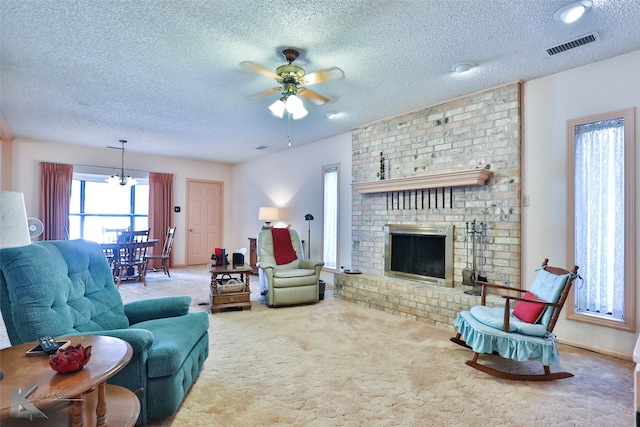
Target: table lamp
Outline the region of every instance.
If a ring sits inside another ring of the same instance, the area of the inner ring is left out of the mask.
[[[272,227],[271,221],[275,221],[279,220],[278,208],[272,207],[259,207],[259,215],[258,220],[264,220],[265,224],[263,225],[262,230],[271,229]]]
[[[31,244],[23,193],[3,191],[0,194],[0,248],[8,248],[26,246]]]

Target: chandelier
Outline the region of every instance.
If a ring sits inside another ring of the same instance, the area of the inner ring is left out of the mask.
[[[125,140],[118,140],[121,144],[121,169],[120,174],[115,173],[109,177],[106,181],[110,184],[118,185],[123,186],[127,186],[127,187],[136,185],[137,181],[133,177],[129,175],[125,175],[124,168],[124,144],[128,142]]]

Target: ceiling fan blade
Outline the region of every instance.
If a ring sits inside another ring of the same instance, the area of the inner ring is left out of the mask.
[[[262,92],[255,93],[252,95],[250,95],[246,98],[253,99],[257,98],[261,98],[264,96],[270,95],[277,92],[282,90],[282,87],[278,86],[279,87],[273,87],[262,91]]]
[[[329,101],[329,99],[309,89],[302,87],[298,89],[297,94],[302,97],[308,100],[316,105],[322,105]]]
[[[341,69],[336,67],[331,68],[319,71],[304,75],[301,79],[301,83],[309,85],[321,83],[328,81],[344,78],[344,73]]]
[[[251,69],[270,78],[276,79],[277,80],[281,80],[280,76],[258,64],[254,63],[250,61],[243,61],[239,64],[241,65]]]

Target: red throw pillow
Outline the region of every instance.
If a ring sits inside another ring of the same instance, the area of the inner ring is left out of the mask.
[[[547,306],[540,304],[533,303],[525,301],[518,301],[514,309],[513,314],[518,318],[524,322],[528,323],[533,324],[537,323]],[[521,297],[532,300],[543,301],[530,292],[528,291]]]

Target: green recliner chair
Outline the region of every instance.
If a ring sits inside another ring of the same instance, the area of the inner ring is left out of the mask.
[[[138,395],[141,403],[141,410],[137,425],[174,414],[199,373],[208,355],[208,315],[204,312],[189,312],[190,296],[178,296],[140,300],[124,304],[114,282],[112,272],[100,246],[93,242],[83,240],[35,242],[28,246],[0,249],[0,306],[11,344],[15,345],[35,340],[41,336],[102,335],[117,337],[129,342],[133,349],[133,357],[128,365],[107,382],[135,391],[143,389]]]
[[[271,229],[261,231],[258,235],[257,240],[258,269],[260,289],[266,303],[269,307],[284,306],[317,302],[319,298],[319,283],[321,270],[324,265],[323,260],[313,260],[305,259],[300,238],[297,230],[280,229],[286,236],[286,240],[291,241],[286,247],[295,253],[284,263],[278,264],[276,253],[277,249]]]

